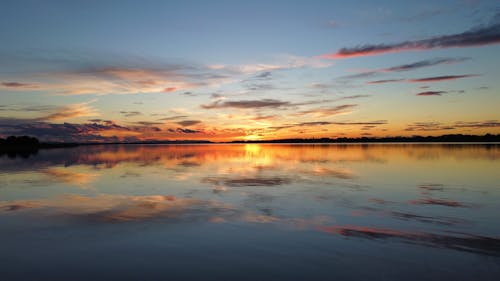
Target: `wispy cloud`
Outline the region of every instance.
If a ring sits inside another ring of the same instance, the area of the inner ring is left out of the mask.
[[[380,84],[389,83],[400,82],[421,83],[428,83],[439,82],[467,78],[476,77],[480,75],[472,74],[466,74],[464,75],[449,75],[437,76],[420,78],[410,79],[394,79],[378,80],[365,82],[368,84]]]
[[[500,127],[500,121],[496,120],[487,120],[485,121],[475,122],[471,122],[459,121],[455,122],[454,126],[462,128],[491,128]]]
[[[175,132],[173,131],[180,133],[187,134],[191,134],[202,133],[202,131],[200,130],[196,130],[185,128],[178,128],[175,130],[171,129],[171,132]]]
[[[140,115],[142,115],[142,113],[138,111],[120,111],[121,114],[126,117],[132,117]]]
[[[448,93],[445,91],[424,91],[426,92],[422,92],[415,94],[418,96],[440,96],[444,93]]]
[[[263,99],[259,100],[252,100],[230,101],[220,101],[220,100],[204,105],[200,106],[205,109],[226,108],[244,108],[242,109],[251,108],[276,108],[284,106],[288,106],[292,104],[288,101],[284,101],[273,99]]]
[[[451,130],[455,129],[455,127],[451,125],[446,125],[440,122],[414,122],[406,127],[405,130],[408,131],[430,131],[447,130]]]
[[[416,79],[410,79],[407,81],[412,82],[418,83],[423,82],[438,82],[443,81],[460,79],[462,78],[477,77],[478,75],[471,74],[467,74],[465,75],[450,75],[442,76],[428,77]]]
[[[184,127],[187,127],[195,125],[202,123],[202,121],[198,120],[182,120],[184,121],[180,121],[176,123]]]
[[[289,124],[285,124],[277,126],[268,127],[267,129],[274,131],[297,127],[305,127],[324,126],[328,125],[351,126],[371,126],[371,125],[375,126],[388,124],[388,120],[374,120],[376,121],[360,122],[350,122],[348,121],[344,122],[322,121],[314,121],[297,123]]]
[[[38,120],[45,121],[56,121],[63,120],[80,117],[97,116],[99,115],[99,112],[89,105],[95,101],[94,99],[93,101],[75,104],[64,106],[55,110],[57,111],[48,115],[38,118]]]
[[[413,245],[430,246],[432,247],[445,248],[453,250],[479,254],[496,256],[500,256],[500,239],[493,237],[487,237],[462,233],[455,235],[451,233],[445,234],[437,234],[425,232],[403,231],[394,229],[378,228],[358,226],[330,226],[326,227],[322,226],[317,227],[318,230],[333,234],[362,239],[391,239],[396,240]]]
[[[382,84],[386,83],[401,82],[406,80],[404,79],[384,79],[386,80],[382,80],[370,81],[366,83],[368,84]]]
[[[341,77],[342,78],[347,79],[366,78],[374,76],[379,74],[397,72],[410,71],[422,68],[428,67],[445,64],[451,64],[465,61],[471,58],[436,58],[434,59],[423,60],[411,63],[399,65],[391,67],[378,69],[374,70],[361,72],[356,74],[349,75]]]
[[[176,116],[165,117],[157,120],[168,121],[180,119],[186,118],[190,116],[184,115],[174,115]]]
[[[500,22],[497,15],[491,24],[473,28],[464,32],[454,34],[437,36],[421,40],[407,41],[396,43],[369,44],[348,48],[341,48],[335,53],[322,55],[321,58],[333,59],[337,59],[364,56],[369,56],[395,52],[422,50],[426,50],[439,48],[470,47],[481,46],[500,43]]]
[[[357,107],[357,104],[344,104],[346,105],[342,105],[331,107],[323,107],[302,111],[301,111],[295,114],[298,115],[312,115],[318,117],[323,117],[336,115],[349,113],[352,112],[353,108]]]
[[[406,126],[405,131],[432,131],[449,130],[453,130],[459,128],[468,128],[472,129],[487,128],[495,128],[500,127],[500,121],[496,120],[487,120],[483,121],[458,121],[451,123],[445,123],[433,121],[429,122],[415,122]]]
[[[35,89],[39,87],[35,84],[28,83],[12,82],[2,82],[0,85],[7,88],[11,88],[28,89]]]

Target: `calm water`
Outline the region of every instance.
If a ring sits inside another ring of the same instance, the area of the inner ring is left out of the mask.
[[[497,280],[500,275],[500,145],[253,145],[147,145],[99,146],[44,150],[27,157],[0,155],[0,280],[342,280]]]

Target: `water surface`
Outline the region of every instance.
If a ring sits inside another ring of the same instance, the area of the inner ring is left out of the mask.
[[[498,280],[500,270],[500,145],[450,144],[296,145],[110,145],[42,150],[32,155],[0,155],[0,280],[6,280],[368,280]]]

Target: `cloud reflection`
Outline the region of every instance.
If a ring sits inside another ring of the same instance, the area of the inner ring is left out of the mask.
[[[132,196],[122,195],[100,194],[94,197],[73,194],[71,195],[63,195],[55,198],[26,200],[6,201],[0,202],[0,213],[9,213],[19,211],[31,211],[39,215],[43,214],[47,215],[58,216],[104,222],[122,222],[153,219],[173,219],[181,221],[189,221],[201,219],[206,220],[213,216],[227,213],[231,211],[227,206],[219,202],[199,200],[190,198],[178,198],[174,196],[168,195]]]
[[[355,226],[330,226],[317,228],[321,231],[342,236],[374,240],[389,239],[397,240],[401,242],[405,243],[444,248],[461,251],[494,256],[500,256],[500,239],[498,238],[457,233],[456,235],[446,234],[437,234],[421,232],[403,231],[393,229]]]

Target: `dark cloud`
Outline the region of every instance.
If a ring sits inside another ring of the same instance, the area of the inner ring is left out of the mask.
[[[34,136],[40,139],[50,141],[84,142],[101,141],[117,141],[117,137],[103,137],[99,135],[99,132],[111,130],[120,131],[132,131],[133,129],[115,124],[100,124],[96,123],[76,124],[67,123],[59,124],[54,124],[28,119],[4,119],[0,119],[0,133],[6,135],[27,135]]]
[[[142,113],[138,111],[120,111],[121,114],[126,117],[132,117],[140,115],[142,115]]]
[[[365,78],[374,76],[380,74],[384,73],[397,72],[409,71],[422,68],[427,67],[444,64],[449,64],[461,62],[471,59],[469,58],[434,58],[436,59],[423,60],[407,64],[399,65],[387,68],[385,68],[369,71],[359,73],[342,77],[343,78],[351,79],[356,78]]]
[[[463,78],[476,77],[479,75],[470,74],[466,74],[468,75],[450,75],[440,76],[430,77],[415,79],[410,79],[407,81],[412,82],[418,83],[423,82],[438,82],[443,81],[460,79]]]
[[[423,198],[425,199],[421,199],[409,201],[410,204],[421,205],[436,205],[450,207],[462,207],[462,208],[466,207],[470,207],[470,206],[464,203],[452,200],[439,199],[431,198]]]
[[[28,83],[12,82],[2,82],[0,85],[5,86],[3,87],[16,88],[36,88],[39,86],[32,84]]]
[[[289,184],[293,181],[289,178],[281,177],[262,177],[248,178],[244,177],[238,178],[216,177],[209,177],[202,179],[202,183],[208,183],[216,185],[221,185],[231,187],[257,186],[275,186],[280,185]]]
[[[418,186],[418,188],[423,189],[429,191],[440,191],[444,190],[444,185],[442,184],[422,184]]]
[[[110,125],[112,125],[114,122],[110,120],[98,119],[92,119],[88,120],[88,121],[96,123],[104,123]]]
[[[331,116],[340,114],[348,112],[358,105],[356,104],[344,104],[346,105],[341,105],[333,107],[324,107],[307,110],[298,112],[297,115],[304,115],[311,114],[319,116]]]
[[[144,126],[152,126],[163,125],[163,123],[162,122],[158,122],[144,121],[137,121],[139,122],[134,122],[134,124],[138,124]]]
[[[395,72],[408,71],[425,67],[433,66],[443,64],[450,64],[460,62],[471,59],[469,58],[435,58],[437,59],[428,60],[424,60],[408,64],[401,65],[388,68],[387,68],[382,71],[391,72]]]
[[[295,126],[317,126],[328,125],[332,124],[331,122],[323,121],[314,121],[312,122],[305,122],[296,124]]]
[[[269,83],[252,83],[245,86],[246,89],[252,91],[267,91],[275,89],[275,86]]]
[[[139,133],[158,132],[162,130],[154,125],[163,123],[148,122],[146,121],[135,123],[138,125],[126,126],[119,125],[110,120],[94,119],[90,120],[91,123],[76,124],[70,123],[55,124],[33,119],[0,118],[0,135],[27,135],[36,137],[44,141],[84,142],[115,142],[121,140],[115,136],[102,136],[102,133],[107,131],[116,132],[128,132],[127,134]],[[133,137],[128,137],[127,140],[136,141]]]
[[[178,124],[185,127],[192,126],[198,124],[199,124],[203,121],[197,120],[182,120],[184,121],[180,121],[176,123]]]
[[[484,121],[458,121],[451,123],[446,124],[439,122],[416,122],[408,125],[405,129],[407,131],[430,131],[447,130],[451,130],[459,128],[469,128],[473,129],[484,128],[495,128],[500,127],[500,122],[497,120],[488,120]]]
[[[199,130],[195,130],[184,128],[178,128],[174,131],[179,133],[190,134],[201,133],[203,132]],[[169,131],[173,132],[170,130],[169,130]]]
[[[304,122],[300,123],[290,124],[286,124],[279,126],[268,127],[268,129],[276,131],[288,128],[299,127],[323,126],[326,125],[338,125],[342,126],[347,125],[345,126],[352,125],[359,125],[363,126],[368,125],[384,125],[388,123],[388,121],[386,120],[375,120],[377,121],[363,122],[340,122],[320,121]]]
[[[318,229],[325,232],[349,237],[353,237],[363,239],[392,239],[406,243],[420,245],[430,247],[444,248],[458,251],[495,256],[500,256],[500,239],[496,238],[476,235],[470,235],[463,233],[453,235],[453,233],[441,234],[437,234],[421,232],[403,231],[392,229],[352,226],[332,226],[328,227],[319,227]]]
[[[160,120],[167,121],[181,119],[189,117],[190,116],[184,115],[177,115],[175,116],[167,117],[159,119]]]
[[[369,84],[381,84],[385,83],[400,82],[406,80],[404,79],[388,79],[384,80],[379,80],[366,82]]]
[[[439,122],[416,122],[409,125],[404,129],[407,131],[427,131],[446,130],[450,130],[455,129],[454,127],[450,125],[446,125]]]
[[[273,99],[263,99],[259,100],[252,100],[230,101],[216,101],[206,105],[201,105],[201,107],[205,109],[226,108],[267,108],[265,107],[272,108],[276,108],[284,106],[288,106],[292,104],[290,102]]]
[[[260,79],[270,79],[272,77],[272,73],[269,71],[265,72],[263,72],[259,74],[256,75],[255,78]]]
[[[273,119],[277,116],[275,115],[257,115],[259,116],[255,116],[250,119],[256,121],[267,120]]]
[[[468,47],[481,46],[500,43],[500,20],[495,19],[493,23],[475,28],[469,30],[461,33],[431,37],[427,39],[388,44],[368,44],[350,48],[342,48],[335,53],[331,54],[326,54],[321,57],[333,59],[376,55],[387,53],[407,51],[424,50],[439,48]],[[498,14],[496,16],[498,19]]]
[[[370,97],[370,95],[354,95],[350,96],[346,96],[338,98],[332,101],[339,101],[349,99],[356,99],[361,98]]]
[[[424,91],[426,92],[422,92],[415,94],[418,96],[440,96],[444,93],[448,93],[445,91]]]
[[[500,122],[497,120],[486,120],[488,121],[473,122],[469,122],[459,121],[455,122],[454,126],[462,128],[493,128],[500,127]]]

